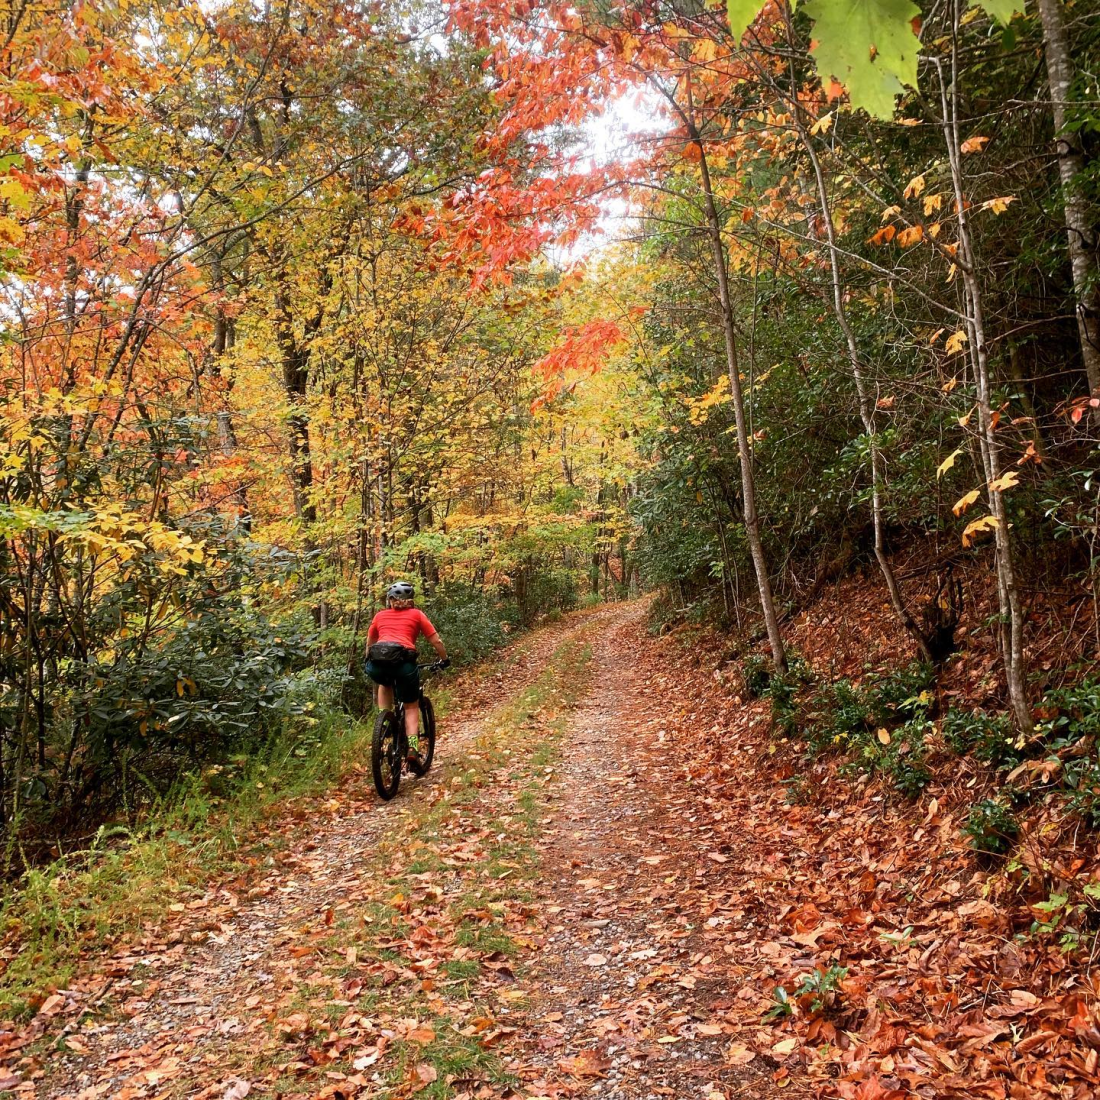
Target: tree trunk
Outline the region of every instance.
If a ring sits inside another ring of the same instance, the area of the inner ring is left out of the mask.
[[[959,4],[955,2],[951,81],[945,79],[942,62],[934,59],[940,80],[942,122],[958,217],[959,266],[965,294],[970,355],[975,375],[980,444],[984,469],[987,479],[987,500],[994,523],[995,552],[999,602],[1002,620],[1001,644],[1010,704],[1018,727],[1023,734],[1030,734],[1034,726],[1027,700],[1023,638],[1023,615],[1016,583],[1011,540],[1003,492],[993,487],[1001,472],[1000,454],[993,416],[987,342],[985,333],[981,288],[977,277],[976,258],[970,234],[961,163],[961,140],[958,119],[957,53]]]
[[[308,527],[316,523],[316,505],[312,498],[313,476],[308,414],[305,405],[308,390],[310,349],[307,338],[300,343],[295,337],[292,314],[285,293],[278,294],[279,320],[277,327],[277,337],[280,350],[284,390],[292,410],[287,422],[289,436],[288,441],[295,512],[300,521]]]
[[[1061,0],[1038,0],[1038,9],[1042,26],[1046,65],[1049,83],[1069,254],[1076,300],[1076,314],[1083,361],[1091,396],[1100,396],[1100,279],[1096,259],[1096,235],[1090,222],[1088,206],[1079,186],[1085,167],[1080,135],[1066,130],[1066,108],[1070,98],[1074,70],[1067,37]]]
[[[754,473],[740,380],[737,341],[729,290],[725,251],[721,235],[721,224],[714,199],[711,179],[705,149],[697,129],[691,124],[690,135],[699,150],[701,178],[707,227],[719,291],[722,323],[728,371],[735,416],[746,535],[756,574],[758,591],[775,668],[781,675],[787,672],[785,648],[779,628],[772,589],[761,539],[759,521],[756,509]]]

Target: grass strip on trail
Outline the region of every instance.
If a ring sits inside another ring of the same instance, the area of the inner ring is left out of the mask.
[[[68,987],[87,967],[87,960],[123,939],[144,936],[207,884],[249,874],[289,842],[281,820],[334,788],[363,777],[364,760],[369,762],[373,715],[359,723],[341,714],[328,714],[294,728],[252,760],[239,760],[235,767],[214,767],[184,779],[175,793],[150,812],[139,826],[118,825],[101,828],[87,848],[62,855],[47,865],[29,870],[17,885],[7,888],[0,909],[0,1019],[17,1020],[32,1016],[56,989]],[[433,686],[432,696],[444,724],[452,709],[454,697],[464,690],[480,695],[486,683],[506,683],[508,671],[535,641],[535,634],[464,674],[465,689],[446,679]]]

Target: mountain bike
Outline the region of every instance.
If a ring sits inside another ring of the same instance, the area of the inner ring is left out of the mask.
[[[371,757],[374,782],[379,795],[387,802],[398,793],[403,768],[407,768],[410,773],[419,777],[427,774],[434,756],[436,726],[433,705],[421,686],[419,697],[420,719],[417,744],[411,753],[405,726],[404,704],[395,698],[394,709],[381,710],[376,719],[372,740]],[[442,661],[418,666],[420,673],[432,673],[442,668]]]

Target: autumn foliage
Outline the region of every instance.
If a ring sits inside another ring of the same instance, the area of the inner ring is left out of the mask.
[[[364,628],[390,579],[409,576],[460,664],[486,657],[516,633],[586,605],[653,592],[652,630],[691,636],[713,675],[650,673],[683,743],[706,749],[688,777],[715,791],[715,829],[736,809],[766,834],[777,822],[837,859],[766,890],[786,945],[772,960],[775,1019],[792,1033],[771,1045],[777,1089],[798,1065],[823,1095],[860,1099],[914,1095],[1078,1096],[1098,1079],[1092,994],[1085,981],[1098,912],[1100,573],[1098,564],[1100,365],[1095,5],[1044,0],[1019,13],[1005,0],[918,7],[906,0],[801,3],[512,0],[294,0],[13,2],[0,15],[0,812],[9,878],[150,823],[168,805],[224,806],[267,759],[318,759],[370,710],[361,664]],[[731,1064],[760,1066],[743,1004],[729,1004]],[[933,842],[952,872],[946,886],[914,846]],[[1062,968],[1064,989],[1033,992],[1029,977]],[[788,859],[772,832],[745,860]],[[576,1054],[574,1078],[598,1077],[609,1067]],[[682,697],[714,692],[714,724]],[[997,1009],[995,1018],[967,999],[985,982]],[[446,1086],[415,1074],[401,1078],[405,1094]],[[873,937],[897,938],[888,976]],[[739,787],[738,760],[752,753],[753,784]]]

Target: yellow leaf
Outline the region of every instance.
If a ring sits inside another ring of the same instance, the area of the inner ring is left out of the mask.
[[[962,546],[969,547],[977,534],[983,531],[995,529],[1000,526],[998,519],[991,515],[987,515],[974,521],[967,525],[962,534]]]
[[[996,479],[989,483],[990,490],[998,492],[1003,492],[1018,485],[1019,481],[1019,475],[1017,471],[1013,470],[1009,470]]]
[[[1003,213],[1012,202],[1016,201],[1016,196],[1004,196],[991,199],[982,203],[981,210],[991,210],[998,215]]]
[[[708,36],[697,40],[694,45],[692,52],[693,60],[703,64],[712,62],[716,59],[718,52],[718,47],[716,42]]]
[[[922,174],[912,178],[904,190],[903,196],[907,199],[914,198],[920,196],[924,190],[925,186],[925,180]]]
[[[8,217],[0,217],[0,241],[5,241],[11,244],[19,244],[25,239],[25,233],[21,225],[13,219]]]
[[[964,416],[957,418],[960,427],[967,427],[972,417],[976,407],[976,406],[968,411]]]
[[[891,737],[888,730],[880,727],[876,732],[876,736],[878,740],[882,745],[886,746],[891,743]]]
[[[923,200],[923,210],[926,217],[941,209],[943,198],[942,194],[934,194],[930,195],[926,195]]]
[[[31,199],[20,181],[8,175],[8,177],[0,178],[0,198],[10,203],[15,210],[25,210],[29,207]]]
[[[959,380],[957,376],[947,381],[941,388],[941,391],[945,393],[950,393],[957,387]]]
[[[965,331],[960,329],[951,335],[946,342],[945,349],[950,356],[961,352],[964,346],[968,341],[968,337]]]
[[[900,207],[896,206],[889,206],[884,211],[881,218],[881,222],[884,223],[888,221],[893,217],[900,213]]]
[[[816,135],[820,133],[827,133],[833,124],[834,118],[833,112],[829,112],[817,120],[811,128],[811,134]]]
[[[942,475],[952,468],[956,460],[962,452],[962,448],[959,448],[949,455],[937,468],[937,478],[942,477]]]
[[[980,490],[974,489],[965,494],[953,506],[952,510],[956,517],[960,515],[979,498]]]

